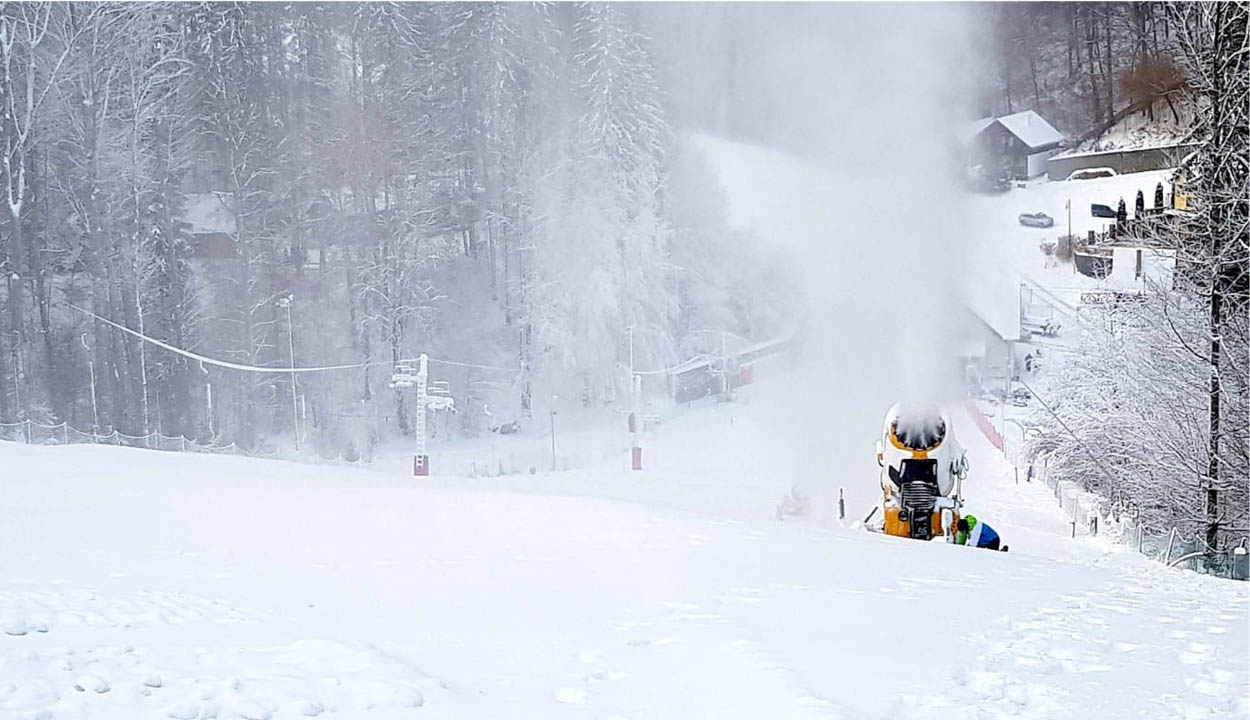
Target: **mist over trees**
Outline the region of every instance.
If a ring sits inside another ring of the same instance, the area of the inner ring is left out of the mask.
[[[553,393],[595,405],[624,387],[630,340],[638,368],[664,366],[700,350],[711,330],[764,339],[777,330],[760,322],[765,313],[732,300],[759,284],[768,263],[745,257],[715,201],[714,180],[696,158],[684,156],[651,42],[634,8],[611,4],[107,4],[17,4],[0,9],[6,211],[3,217],[4,330],[0,345],[0,421],[67,422],[77,429],[145,435],[153,431],[254,448],[302,415],[308,442],[328,452],[366,451],[381,434],[409,430],[411,402],[387,386],[391,362],[420,353],[486,367],[440,366],[437,372],[459,395],[463,429],[474,433],[486,424],[524,416]],[[296,409],[292,409],[290,376],[226,371],[154,347],[82,311],[207,357],[264,367],[378,363],[358,370],[300,375]]]

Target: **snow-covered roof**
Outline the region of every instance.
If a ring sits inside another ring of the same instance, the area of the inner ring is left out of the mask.
[[[235,233],[234,217],[229,205],[230,196],[226,193],[208,192],[206,193],[186,193],[186,209],[185,220],[190,226],[190,232],[194,234],[209,233]]]
[[[996,266],[989,258],[971,258],[969,270],[970,281],[961,285],[961,298],[965,306],[1001,339],[1007,341],[1017,341],[1021,339],[1020,309],[1020,276],[1014,270]]]
[[[1058,143],[1063,140],[1063,135],[1033,110],[1029,110],[998,118],[997,122],[1010,132],[1023,143],[1030,148],[1040,148]]]

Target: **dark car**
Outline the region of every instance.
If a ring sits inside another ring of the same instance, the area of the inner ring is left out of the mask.
[[[1117,219],[1117,212],[1108,205],[1094,203],[1096,204],[1091,204],[1091,215],[1095,217],[1113,219]]]

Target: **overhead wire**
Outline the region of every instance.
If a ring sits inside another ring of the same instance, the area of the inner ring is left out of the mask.
[[[210,357],[187,350],[156,339],[70,303],[64,303],[67,307],[144,341],[181,356],[209,365],[237,371],[267,374],[280,374],[329,372],[405,363],[416,363],[420,358],[409,358],[397,360],[369,361],[347,364],[301,367],[268,367],[248,365]],[[427,356],[427,362],[452,366],[519,373],[519,369],[506,367],[441,359]]]

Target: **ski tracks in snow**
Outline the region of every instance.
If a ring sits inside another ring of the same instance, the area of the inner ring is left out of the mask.
[[[329,711],[351,714],[372,709],[388,717],[424,705],[427,695],[445,690],[445,684],[418,672],[398,658],[371,645],[325,640],[303,640],[271,645],[255,644],[253,637],[275,620],[184,593],[138,591],[112,595],[102,592],[41,590],[26,592],[0,592],[0,614],[5,631],[0,649],[0,717],[42,719],[61,717],[165,717],[187,720],[207,718],[261,720],[283,717],[313,717]],[[248,640],[237,644],[229,641],[237,636]]]
[[[590,718],[618,720],[658,717],[701,717],[734,718],[784,717],[799,720],[836,720],[848,717],[835,704],[805,688],[797,676],[772,656],[733,619],[733,609],[767,604],[770,590],[804,590],[802,586],[760,588],[745,586],[728,589],[701,600],[673,600],[611,624],[613,638],[601,647],[577,654],[585,670],[552,693],[558,702],[585,707]]]
[[[1088,590],[1059,596],[1063,605],[1030,608],[1018,615],[997,618],[983,634],[957,639],[950,655],[952,667],[947,687],[928,696],[901,696],[886,714],[886,718],[946,718],[955,713],[970,720],[1007,717],[1044,718],[1063,716],[1209,718],[1250,716],[1250,694],[1244,673],[1234,672],[1237,640],[1227,641],[1247,625],[1247,609],[1244,596],[1222,608],[1190,587],[1184,595],[1153,567],[1144,573],[1117,573],[1124,583],[1113,590]],[[1140,624],[1131,619],[1146,613],[1158,618],[1154,632],[1143,637]],[[1225,590],[1230,581],[1208,580]]]

